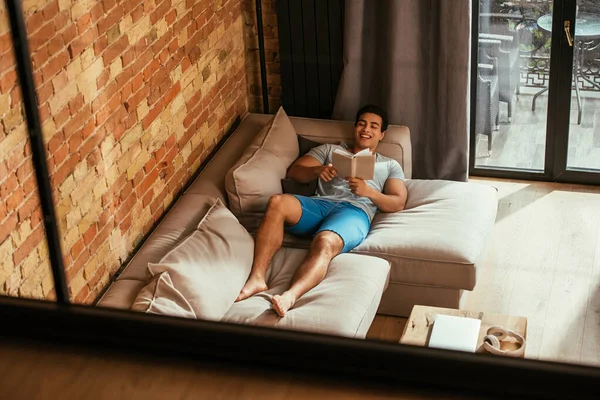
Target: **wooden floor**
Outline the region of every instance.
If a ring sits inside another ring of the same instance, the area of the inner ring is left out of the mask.
[[[374,339],[395,342],[399,342],[401,336],[405,325],[407,321],[407,318],[403,318],[381,315],[376,315],[375,319],[372,324],[367,334],[367,339]]]
[[[600,366],[600,187],[536,182],[471,178],[470,184],[492,185],[498,188],[500,201],[496,222],[487,246],[487,250],[479,267],[476,287],[469,295],[466,308],[477,310],[523,316],[528,318],[528,342],[526,352],[527,358]],[[406,319],[377,316],[367,337],[398,342]]]
[[[492,154],[488,157],[487,146],[488,139],[486,135],[477,135],[476,156],[476,166],[491,166],[543,170],[546,142],[548,93],[540,95],[536,102],[536,112],[532,111],[533,90],[527,88],[528,93],[521,94],[517,100],[513,101],[513,112],[512,121],[508,121],[506,103],[500,103],[500,109],[499,130],[493,133],[492,148]],[[598,94],[591,92],[581,92],[582,100],[582,123],[577,125],[577,106],[576,97],[572,99],[571,121],[569,133],[568,167],[600,169],[600,99]]]

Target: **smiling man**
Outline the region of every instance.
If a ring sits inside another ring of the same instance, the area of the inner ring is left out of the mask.
[[[301,296],[321,282],[325,276],[331,259],[341,253],[348,252],[361,243],[369,232],[371,221],[378,208],[381,212],[396,212],[404,209],[407,197],[403,170],[397,161],[376,153],[376,148],[384,136],[388,125],[386,111],[374,105],[365,105],[356,114],[353,146],[348,148],[341,145],[326,144],[315,147],[293,164],[288,171],[288,177],[304,183],[319,179],[315,196],[310,197],[285,194],[275,195],[270,198],[267,209],[257,233],[252,271],[246,283],[236,301],[241,301],[257,293],[268,290],[265,280],[266,273],[272,258],[283,242],[284,230],[296,236],[313,238],[308,255],[296,270],[290,288],[280,295],[272,296],[273,308],[282,318]],[[368,148],[376,157],[374,179],[367,181],[358,178],[340,177],[332,164],[332,153],[339,148],[355,153]]]

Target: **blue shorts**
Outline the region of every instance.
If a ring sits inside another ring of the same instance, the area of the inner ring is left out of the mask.
[[[339,202],[323,199],[309,197],[298,195],[293,195],[300,201],[302,209],[302,215],[300,219],[296,224],[285,227],[286,231],[293,235],[301,237],[313,237],[318,233],[324,231],[330,231],[334,232],[340,236],[344,243],[342,253],[348,252],[358,245],[364,240],[368,233],[370,228],[370,220],[367,214],[361,209],[347,202]]]

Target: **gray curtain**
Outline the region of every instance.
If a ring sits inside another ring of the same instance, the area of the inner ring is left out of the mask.
[[[374,103],[386,109],[391,123],[409,126],[411,133],[413,164],[413,178],[424,179],[442,179],[466,181],[468,174],[469,120],[469,85],[471,18],[471,0],[346,0],[344,35],[344,67],[337,94],[332,119],[353,120],[360,105]]]

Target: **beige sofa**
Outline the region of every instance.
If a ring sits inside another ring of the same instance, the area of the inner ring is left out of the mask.
[[[476,278],[476,263],[481,257],[496,216],[497,200],[495,190],[487,186],[445,181],[407,179],[408,197],[406,210],[398,213],[376,215],[368,238],[350,253],[335,257],[324,281],[306,294],[284,318],[278,318],[270,308],[270,297],[282,292],[289,286],[294,270],[306,253],[306,243],[287,236],[283,247],[276,255],[270,268],[268,279],[269,291],[238,303],[231,303],[224,313],[208,318],[229,322],[254,324],[364,338],[376,312],[399,316],[408,316],[413,304],[459,308],[465,292],[474,289]],[[225,177],[272,116],[259,114],[249,114],[210,161],[98,302],[101,307],[131,308],[139,294],[149,281],[148,264],[162,262],[182,240],[199,229],[209,210],[215,207],[215,198],[228,205]],[[335,142],[352,139],[352,123],[290,117],[291,123],[298,134],[318,142]],[[409,129],[391,125],[378,151],[399,160],[407,178],[411,177],[411,154]],[[211,284],[221,285],[220,281]]]

